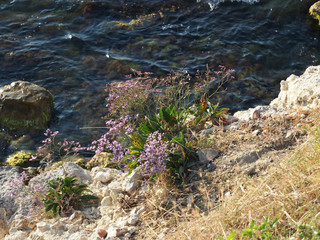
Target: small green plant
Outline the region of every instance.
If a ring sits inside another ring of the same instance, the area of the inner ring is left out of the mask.
[[[312,226],[304,224],[298,227],[298,232],[299,240],[316,240],[320,239],[320,225],[317,227]]]
[[[93,191],[89,190],[87,185],[79,183],[75,176],[71,177],[66,176],[55,180],[48,181],[49,188],[46,196],[43,200],[46,212],[52,211],[53,216],[56,216],[58,213],[60,216],[69,215],[73,209],[78,209],[82,207],[86,203],[91,200],[95,200],[99,198],[90,194],[85,194]]]
[[[266,217],[265,221],[262,224],[255,226],[254,220],[251,221],[249,228],[248,228],[242,232],[242,237],[247,237],[250,239],[254,239],[271,240],[275,240],[277,239],[273,237],[273,230],[276,224],[276,223],[279,219],[280,218],[276,218],[272,221],[269,221],[269,217]]]
[[[205,122],[210,121],[215,122],[213,121],[217,121],[222,114],[226,114],[229,110],[228,108],[219,108],[219,103],[215,104],[213,104],[209,99],[208,100],[204,94],[201,98],[199,103],[194,105],[194,107],[188,108],[188,111],[189,115],[194,116],[193,127],[196,128],[202,128]]]
[[[236,234],[234,231],[233,233],[232,233],[227,237],[226,238],[220,237],[216,238],[219,240],[233,240]]]
[[[269,221],[269,217],[266,217],[265,221],[261,224],[256,226],[254,220],[252,220],[248,228],[243,231],[242,230],[241,236],[242,238],[251,239],[270,240],[277,240],[278,238],[273,237],[274,229],[279,218],[275,218],[273,221]],[[227,238],[219,237],[216,239],[227,240],[231,240],[235,238],[236,237],[236,233],[232,232]]]

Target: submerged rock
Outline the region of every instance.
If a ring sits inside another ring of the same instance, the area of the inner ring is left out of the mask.
[[[54,97],[49,91],[35,84],[24,81],[18,81],[0,88],[0,126],[14,132],[31,132],[44,130],[47,126],[50,120],[54,102]]]
[[[0,159],[1,161],[1,157],[5,156],[7,151],[8,145],[9,147],[10,141],[13,139],[10,136],[5,133],[1,132],[0,133]]]
[[[17,139],[12,141],[8,149],[10,151],[30,150],[33,148],[35,143],[34,142],[30,135],[23,135]]]

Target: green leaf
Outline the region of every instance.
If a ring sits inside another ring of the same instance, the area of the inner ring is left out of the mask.
[[[79,198],[82,200],[95,200],[99,199],[99,197],[92,195],[83,195]]]
[[[224,240],[230,240],[234,239],[234,238],[236,234],[237,233],[233,232]]]
[[[270,227],[273,228],[276,224],[279,219],[279,217],[277,217],[270,223]]]
[[[47,212],[51,210],[55,204],[56,203],[52,203],[46,204],[45,202],[45,211]]]
[[[182,177],[185,169],[183,168],[185,167],[181,166],[179,168],[179,175]]]

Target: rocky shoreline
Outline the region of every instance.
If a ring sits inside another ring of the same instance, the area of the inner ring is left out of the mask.
[[[81,182],[87,184],[95,196],[99,197],[100,201],[80,211],[74,211],[71,216],[48,219],[37,216],[28,216],[27,206],[24,205],[24,200],[19,198],[10,198],[10,179],[19,177],[20,168],[11,166],[0,167],[0,182],[2,187],[0,191],[0,238],[7,240],[30,239],[34,240],[57,239],[95,239],[133,239],[138,236],[139,230],[143,216],[149,211],[145,201],[151,192],[158,195],[159,201],[165,201],[161,199],[164,189],[158,186],[141,185],[141,176],[134,170],[129,176],[111,168],[94,167],[90,171],[82,168],[73,162],[66,162],[53,170],[49,170],[40,174],[29,172],[29,176],[35,181],[44,182],[68,174],[68,176],[77,176]],[[276,160],[274,153],[280,154],[288,149],[304,136],[305,132],[301,127],[301,121],[306,121],[309,113],[314,108],[319,107],[320,91],[320,66],[310,66],[301,77],[292,75],[282,82],[279,96],[267,106],[260,106],[236,113],[232,116],[226,117],[229,123],[223,127],[221,136],[225,144],[211,148],[204,148],[199,151],[200,163],[195,167],[195,172],[202,170],[213,175],[223,169],[229,169],[234,171],[234,166],[238,167],[238,172],[245,174],[258,174],[267,169],[270,164]],[[196,184],[199,180],[199,173],[189,175],[188,183]],[[206,138],[214,130],[209,128],[201,131]],[[270,135],[271,142],[266,141],[266,135]],[[188,199],[182,199],[188,206]],[[282,124],[275,125],[279,120]],[[27,191],[30,186],[25,186]]]

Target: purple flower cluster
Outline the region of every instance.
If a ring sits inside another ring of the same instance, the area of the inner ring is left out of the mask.
[[[141,170],[140,173],[146,181],[147,181],[165,172],[166,168],[166,163],[170,161],[169,154],[174,152],[174,146],[169,147],[169,142],[164,139],[164,135],[157,131],[149,135],[144,146],[144,151],[140,155],[138,159]]]
[[[56,137],[59,133],[59,131],[54,132],[49,129],[48,128],[44,134],[47,138],[42,141],[43,145],[38,148],[36,154],[31,157],[30,161],[39,160],[50,161],[55,156],[67,155],[72,153],[74,154],[78,152],[79,151],[87,149],[85,148],[87,147],[82,147],[79,142],[72,141],[68,141],[65,137],[63,141],[56,141]]]
[[[106,121],[106,127],[110,128],[107,134],[108,135],[112,136],[113,135],[119,135],[123,133],[126,135],[129,135],[134,131],[132,122],[133,122],[134,119],[138,118],[138,114],[136,114],[134,118],[130,117],[129,115],[124,116],[114,120],[113,119]]]
[[[42,211],[44,207],[42,200],[45,196],[48,189],[48,185],[43,182],[36,181],[33,179],[31,179],[29,183],[30,189],[24,198],[25,201],[29,203],[29,211],[28,215],[33,215],[37,213]]]
[[[107,104],[106,106],[109,112],[109,115],[118,115],[122,116],[129,115],[133,116],[138,112],[139,114],[139,109],[145,104],[149,94],[148,92],[151,88],[151,84],[147,83],[147,81],[141,81],[141,78],[134,78],[136,79],[131,79],[124,82],[115,82],[107,85],[106,90],[109,94],[107,98],[106,97]]]
[[[128,115],[115,119],[113,119],[106,121],[106,127],[110,129],[108,132],[100,137],[100,139],[93,141],[90,147],[86,148],[86,150],[95,152],[95,155],[105,151],[109,151],[113,153],[112,161],[120,163],[130,150],[125,150],[119,142],[115,140],[111,141],[113,136],[120,136],[124,137],[124,139],[129,137],[129,136],[134,130],[133,122],[139,117],[137,113],[133,118]],[[92,159],[97,161],[97,155]]]
[[[96,152],[95,153],[95,154],[99,154],[102,152],[107,151],[111,151],[113,154],[113,156],[111,160],[114,162],[118,162],[119,163],[123,161],[123,159],[128,152],[128,149],[127,151],[122,147],[120,143],[115,140],[114,141],[110,141],[108,138],[108,133],[100,137],[100,139],[93,141],[91,146],[87,148],[87,150]],[[93,160],[97,160],[96,157],[98,156],[94,157],[93,156]]]

